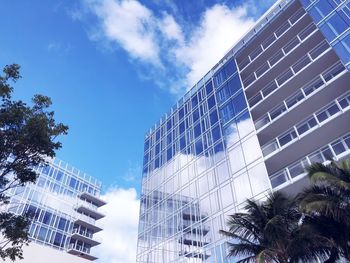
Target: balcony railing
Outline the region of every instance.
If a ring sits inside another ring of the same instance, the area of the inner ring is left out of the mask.
[[[297,35],[291,39],[288,43],[279,50],[276,50],[272,56],[261,66],[254,72],[247,77],[243,79],[243,84],[246,89],[250,86],[263,75],[266,73],[278,63],[290,54],[294,50],[296,49],[314,34],[317,32],[317,27],[312,23]],[[305,32],[310,32],[307,36]],[[307,57],[303,58],[307,60]]]
[[[346,68],[340,63],[337,63],[319,75],[292,95],[283,101],[277,106],[270,111],[265,114],[255,122],[255,126],[258,131],[262,130],[264,128],[294,108],[298,105],[324,88],[328,84],[337,77],[347,72]]]
[[[306,175],[305,168],[316,162],[325,163],[331,158],[337,160],[341,159],[350,154],[350,134],[347,134],[307,156],[301,159],[285,168],[274,174],[270,176],[270,181],[273,188],[282,188],[286,182],[292,182],[301,178]]]
[[[289,31],[292,27],[306,15],[305,11],[301,8],[288,20],[273,32],[272,33],[269,37],[267,37],[265,41],[260,45],[244,59],[240,62],[238,63],[238,67],[241,73],[244,69],[245,69],[254,61],[266,50],[274,43],[283,35]]]
[[[350,91],[347,94],[340,97],[335,100],[320,110],[311,115],[303,121],[298,124],[294,126],[287,132],[279,136],[266,144],[262,147],[262,151],[265,158],[268,158],[274,154],[279,150],[281,150],[303,137],[307,134],[321,126],[340,115],[346,112],[350,109]]]
[[[76,237],[79,236],[83,237],[83,239],[84,241],[89,240],[88,244],[89,243],[95,245],[100,244],[102,241],[99,237],[93,236],[93,233],[86,231],[81,230],[81,229],[76,228],[74,229],[73,230],[71,236],[77,238],[75,239],[80,239]]]
[[[300,73],[304,69],[311,65],[315,61],[319,59],[326,53],[331,49],[326,41],[324,41],[310,51],[300,59],[284,72],[275,79],[269,83],[263,88],[253,97],[249,99],[248,104],[252,109],[277,90],[281,88],[285,83],[289,82],[292,78]]]
[[[86,254],[90,254],[90,248],[85,247],[82,245],[81,245],[74,243],[70,243],[68,246],[68,250],[75,250]]]

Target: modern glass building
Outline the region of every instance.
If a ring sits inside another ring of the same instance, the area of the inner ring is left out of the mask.
[[[58,257],[57,263],[65,259],[70,260],[67,262],[86,262],[97,259],[91,252],[91,248],[100,244],[100,241],[94,237],[94,234],[102,230],[97,221],[105,216],[98,211],[98,207],[102,206],[106,203],[99,198],[102,183],[66,163],[57,159],[50,159],[47,166],[43,166],[36,168],[39,176],[35,184],[29,184],[23,187],[12,188],[9,194],[11,197],[8,206],[8,211],[18,214],[27,214],[32,216],[32,222],[29,229],[29,234],[31,243],[39,244],[43,247],[53,248],[46,251],[46,256],[51,258],[52,262],[56,262],[53,258]],[[33,262],[31,250],[29,249],[24,251],[24,262]],[[61,250],[63,253],[56,253],[52,254],[52,249]],[[67,253],[73,255],[68,258]]]
[[[233,258],[227,258],[227,247],[225,238],[219,234],[219,229],[226,229],[225,223],[228,215],[241,210],[247,198],[263,199],[268,191],[280,190],[290,193],[296,193],[308,183],[303,169],[313,162],[323,162],[330,157],[340,159],[350,155],[350,0],[281,0],[272,6],[246,35],[186,94],[177,103],[146,135],[145,140],[137,258],[137,263],[186,262],[236,262]]]

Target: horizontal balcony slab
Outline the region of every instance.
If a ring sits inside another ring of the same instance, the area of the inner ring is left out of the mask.
[[[101,231],[103,229],[99,226],[94,224],[95,223],[89,222],[90,221],[83,219],[85,218],[79,218],[75,220],[74,223],[78,225],[86,227],[91,230],[95,232],[94,233]]]
[[[268,125],[262,129],[258,131],[258,137],[260,145],[265,145],[269,141],[281,134],[297,123],[301,121],[307,116],[317,111],[349,90],[347,84],[350,83],[350,73],[347,72],[338,78],[331,82],[311,96],[290,110],[284,113],[279,117],[274,120]]]
[[[298,140],[292,143],[269,157],[265,158],[265,164],[269,175],[273,174],[292,163],[300,159],[323,146],[328,143],[349,132],[350,128],[348,124],[350,123],[350,111],[346,111],[346,112],[338,116],[302,137]]]
[[[96,246],[100,244],[101,244],[101,242],[96,240],[91,237],[91,238],[77,232],[71,234],[71,238],[73,238],[77,240],[83,241],[83,242],[91,245],[92,246]]]
[[[74,248],[69,248],[67,251],[67,253],[77,256],[81,257],[88,260],[93,261],[97,259],[98,259],[98,258],[87,253],[81,251],[73,247]]]
[[[106,202],[100,198],[94,195],[87,192],[83,192],[79,194],[79,198],[84,199],[90,201],[97,206],[100,207],[106,204]]]
[[[80,204],[75,207],[75,209],[76,211],[90,216],[94,218],[96,220],[98,220],[104,217],[105,217],[105,215],[91,208],[84,205],[85,204]]]

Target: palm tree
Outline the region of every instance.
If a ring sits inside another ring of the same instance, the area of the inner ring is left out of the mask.
[[[336,243],[341,255],[349,261],[350,261],[350,174],[349,161],[342,161],[340,164],[332,160],[329,164],[325,165],[321,163],[316,163],[307,168],[308,175],[311,181],[314,183],[313,186],[305,190],[300,196],[300,210],[315,218],[316,224],[321,222],[325,227],[319,227],[323,230],[323,235],[331,239]]]
[[[325,260],[329,257],[331,249],[333,245],[329,239],[317,234],[317,230],[303,216],[298,210],[298,206],[295,199],[290,199],[280,192],[276,192],[269,195],[266,201],[262,202],[257,202],[249,199],[244,207],[246,212],[231,215],[227,223],[228,227],[228,231],[221,230],[220,232],[231,239],[229,243],[230,249],[228,256],[239,258],[238,263],[260,263],[273,262],[277,263],[298,262],[310,262],[324,259]]]

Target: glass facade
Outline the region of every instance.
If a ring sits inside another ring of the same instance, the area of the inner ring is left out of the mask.
[[[66,163],[57,159],[48,160],[48,165],[38,167],[36,170],[39,176],[35,184],[29,184],[23,187],[14,188],[9,191],[10,201],[7,209],[11,212],[22,215],[27,214],[33,219],[29,229],[29,236],[31,241],[58,249],[63,250],[75,255],[79,255],[87,259],[92,260],[97,259],[90,252],[91,248],[101,243],[92,235],[101,229],[96,221],[104,216],[96,210],[97,208],[106,203],[99,199],[101,187],[101,183],[95,179],[89,176]]]
[[[308,0],[302,0],[303,5],[308,11],[325,36],[328,42],[332,45],[344,64],[349,68],[350,66],[350,29],[349,31],[350,23],[350,0],[320,0],[316,1]]]
[[[348,140],[350,130],[347,124],[350,120],[348,84],[350,80],[349,65],[345,53],[338,48],[339,43],[345,47],[344,40],[350,29],[344,16],[349,1],[323,0],[317,1],[292,0],[277,2],[257,23],[255,27],[242,38],[213,69],[208,72],[146,135],[145,140],[137,257],[137,263],[174,262],[234,262],[238,259],[227,257],[227,238],[220,235],[219,230],[226,229],[225,223],[228,215],[242,210],[246,198],[263,199],[268,191],[279,189],[293,194],[306,184],[304,168],[314,161],[326,161],[325,154],[339,159],[349,155]],[[326,23],[333,30],[332,40],[325,32]],[[332,16],[339,16],[344,22],[336,22]]]

